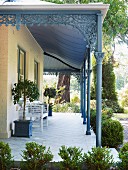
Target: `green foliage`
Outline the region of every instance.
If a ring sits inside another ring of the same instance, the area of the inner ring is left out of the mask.
[[[102,114],[107,115],[108,118],[111,118],[113,115],[113,109],[112,109],[108,107],[107,107],[103,109],[102,110]]]
[[[119,105],[117,101],[107,100],[102,100],[102,112],[106,112],[107,111],[111,113],[109,114],[118,113],[124,113],[124,108],[123,108]],[[96,109],[96,100],[91,100],[91,102],[89,103],[91,103],[90,107],[92,108],[90,109]]]
[[[78,96],[76,95],[71,99],[71,103],[75,103],[73,104],[77,103],[80,103],[80,100]]]
[[[20,98],[23,98],[24,102],[24,106],[23,119],[25,118],[25,111],[26,99],[29,99],[30,102],[32,102],[37,99],[38,99],[39,95],[39,90],[36,84],[33,82],[29,80],[26,80],[22,81],[24,82],[20,81],[17,83],[15,83],[13,88],[12,89],[13,103],[16,104],[18,103]]]
[[[84,3],[97,2],[103,2],[105,4],[110,4],[109,9],[105,18],[103,25],[103,32],[105,36],[107,36],[105,43],[109,44],[112,41],[117,37],[121,38],[123,42],[124,41],[125,41],[124,37],[127,36],[128,32],[127,27],[128,29],[128,24],[127,19],[128,21],[127,8],[127,0],[96,0],[83,0],[80,2]]]
[[[115,76],[112,63],[108,62],[107,63],[103,63],[103,67],[102,72],[103,75],[102,80],[103,81],[102,84],[103,89],[102,92],[102,98],[105,99],[111,100],[113,101],[117,101],[117,94],[115,90]]]
[[[56,93],[56,97],[55,101],[56,105],[57,103],[61,103],[62,101],[61,102],[62,98],[62,97],[65,92],[65,86],[61,86],[57,89]]]
[[[71,147],[61,146],[60,150],[59,148],[59,153],[58,153],[59,155],[62,159],[61,163],[60,161],[61,165],[61,169],[72,170],[81,170],[83,158],[82,151],[82,149],[75,147]]]
[[[91,112],[90,117],[90,123],[93,130],[96,135],[96,110],[95,109],[91,109],[91,110],[90,114]],[[102,115],[102,122],[107,119],[109,119],[112,114],[110,114],[108,110],[108,112],[106,111],[105,113],[105,109]]]
[[[112,147],[116,148],[121,144],[123,143],[123,127],[119,121],[110,119],[107,119],[103,121],[102,124],[102,146]]]
[[[18,103],[20,98],[25,97],[25,99],[28,98],[30,102],[32,102],[37,99],[38,99],[39,95],[39,91],[37,85],[33,82],[29,80],[24,80],[24,82],[20,81],[17,83],[15,83],[13,88],[12,89],[12,95],[14,98],[13,100],[14,104]]]
[[[53,112],[63,112],[66,113],[64,112],[76,113],[80,113],[80,106],[74,103],[64,103],[62,104],[55,104],[53,108]]]
[[[50,149],[49,147],[47,151],[46,148],[47,147],[38,144],[34,142],[29,142],[31,143],[26,143],[26,145],[25,150],[21,151],[23,152],[22,156],[25,161],[22,161],[22,164],[21,164],[24,169],[29,170],[38,170],[40,168],[45,167],[46,164],[50,162],[53,158],[53,156],[50,150]]]
[[[119,37],[122,41],[126,42],[125,36],[126,37],[127,37],[128,31],[128,24],[127,19],[128,21],[127,8],[127,0],[94,0],[78,0],[80,1],[72,0],[62,0],[64,1],[58,0],[46,0],[49,2],[58,3],[56,4],[65,3],[76,3],[80,2],[80,3],[84,4],[96,2],[103,2],[105,4],[110,4],[108,11],[103,24],[103,32],[105,39],[104,44],[112,44],[113,40],[117,37]]]
[[[118,101],[108,100],[102,100],[102,105],[103,109],[106,108],[111,108],[113,111],[113,113],[124,113],[124,108],[121,107],[118,103]]]
[[[91,109],[90,112],[90,123],[91,127],[96,135],[96,110],[95,109]]]
[[[103,110],[102,115],[102,123],[101,121],[102,125],[102,146],[113,147],[119,147],[117,146],[123,143],[123,127],[119,121],[110,119],[113,114],[112,115],[111,109],[106,109],[108,110]],[[91,109],[90,123],[93,130],[95,134],[96,132],[96,110]]]
[[[128,170],[128,142],[124,144],[119,153],[119,158],[121,159],[121,163],[119,163],[119,170]]]
[[[119,164],[119,170],[128,170],[128,151],[127,151],[123,153],[119,153],[119,157],[121,160],[121,162]]]
[[[106,148],[102,148],[98,147],[96,148],[92,148],[92,151],[84,154],[84,159],[85,165],[86,165],[88,170],[107,170],[112,166],[114,162],[113,161],[113,157],[110,153],[110,150]]]
[[[11,165],[13,165],[13,161],[12,158],[13,158],[11,154],[11,148],[8,146],[10,145],[3,142],[0,142],[0,170],[6,170],[10,169]]]
[[[121,101],[121,105],[124,107],[128,107],[128,85],[126,85],[120,92],[119,97],[120,95]]]
[[[103,67],[102,72],[103,76],[102,77],[102,98],[105,99],[111,100],[113,101],[117,101],[117,94],[115,90],[115,75],[113,69],[113,65],[108,61],[107,63],[107,61],[103,63]],[[93,66],[93,83],[91,89],[91,99],[96,99],[96,66],[97,65]]]
[[[123,153],[128,151],[128,142],[124,144],[120,151],[120,153],[122,153],[123,155]]]
[[[113,1],[107,0],[102,0],[105,3],[110,4],[110,6],[107,14],[103,24],[103,30],[104,34],[106,34],[109,38],[111,41],[118,36],[120,38],[123,40],[124,40],[124,36],[127,35],[128,31],[127,33],[128,24],[127,19],[128,19],[127,10],[127,5],[126,0],[111,0]],[[100,1],[102,1],[100,0],[98,0]]]

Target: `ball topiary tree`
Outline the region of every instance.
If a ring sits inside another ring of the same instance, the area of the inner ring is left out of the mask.
[[[51,98],[55,98],[56,94],[56,89],[53,87],[49,87],[51,88],[46,87],[44,92],[44,96],[47,97],[48,97],[48,106],[49,104],[48,116],[52,116],[52,108],[53,104],[50,102]]]
[[[37,99],[38,99],[39,95],[39,90],[36,84],[33,82],[29,80],[23,80],[25,81],[20,81],[17,83],[15,83],[13,88],[12,89],[13,103],[16,104],[19,102],[20,98],[23,98],[24,105],[23,110],[23,120],[25,120],[25,113],[26,99],[29,99],[30,102],[32,102]]]
[[[53,87],[49,87],[51,88],[46,87],[44,92],[44,96],[47,97],[48,97],[48,104],[50,104],[50,99],[55,97],[56,95],[56,89]]]

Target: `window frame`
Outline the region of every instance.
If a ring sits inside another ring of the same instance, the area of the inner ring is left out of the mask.
[[[38,87],[39,76],[38,67],[39,69],[39,64],[35,59],[34,62],[34,81],[37,85]],[[36,74],[35,71],[35,64],[36,66]],[[35,75],[36,75],[37,76],[35,76]],[[35,78],[36,77],[36,80]]]
[[[24,64],[23,62],[24,68],[23,67],[24,71],[23,77],[24,75],[23,82],[26,78],[26,54],[25,50],[24,50],[20,47],[18,45],[18,50],[17,48],[18,52],[18,55],[17,53],[18,56],[17,55],[18,62],[18,71],[17,69],[18,73],[18,82],[22,80],[20,80],[20,74],[21,76],[20,72],[20,68],[21,56],[21,52],[23,54],[24,60]]]

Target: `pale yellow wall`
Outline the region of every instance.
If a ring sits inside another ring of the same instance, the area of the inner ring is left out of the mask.
[[[8,136],[7,135],[7,87],[8,75],[7,77],[8,73],[8,49],[7,51],[8,45],[8,31],[7,27],[3,27],[5,26],[1,27],[0,28],[0,137]]]
[[[18,31],[13,27],[10,26],[5,29],[2,25],[2,27],[0,27],[0,40],[1,40],[2,39],[1,35],[2,34],[4,38],[4,45],[2,41],[0,41],[0,44],[0,59],[3,57],[4,62],[5,60],[7,61],[3,63],[7,66],[3,67],[4,66],[1,62],[0,67],[0,74],[2,70],[2,67],[4,70],[4,75],[6,75],[2,78],[6,79],[5,81],[4,90],[1,89],[2,85],[1,84],[1,75],[0,78],[0,95],[1,97],[1,92],[5,94],[6,92],[3,103],[3,112],[0,111],[0,114],[1,118],[3,114],[3,119],[1,119],[0,120],[0,137],[9,137],[10,135],[10,126],[15,119],[18,119],[18,111],[16,111],[16,105],[14,106],[11,93],[12,86],[16,81],[17,83],[17,48],[18,46],[23,49],[26,53],[26,58],[27,74],[26,78],[33,81],[34,79],[34,60],[36,60],[39,64],[39,77],[40,81],[39,85],[40,95],[40,100],[42,100],[42,93],[43,73],[43,51],[32,36],[28,29],[22,25],[20,30]],[[2,124],[2,127],[1,125],[1,121],[4,119],[4,129]],[[1,34],[1,28],[2,30],[4,29],[4,30]],[[0,108],[2,106],[0,101]],[[2,135],[3,131],[5,135]],[[2,52],[4,55],[1,55]],[[0,99],[1,102],[2,99]]]

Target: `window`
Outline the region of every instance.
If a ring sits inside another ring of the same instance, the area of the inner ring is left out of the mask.
[[[34,61],[34,81],[38,86],[38,62]]]
[[[18,73],[18,81],[21,80],[19,81],[24,81],[26,77],[25,78],[26,74],[26,55],[25,51],[21,50],[23,49],[18,48],[17,52],[18,60],[18,71],[17,69]]]

